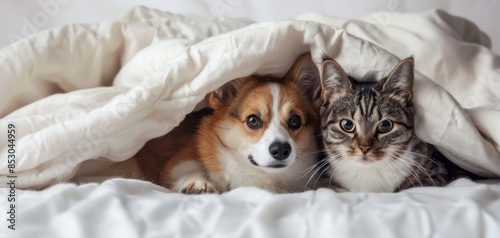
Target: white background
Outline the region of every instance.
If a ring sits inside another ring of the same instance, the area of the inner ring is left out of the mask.
[[[439,0],[359,0],[355,1],[335,0],[300,0],[296,1],[284,0],[179,0],[111,0],[107,1],[97,0],[32,0],[28,1],[10,0],[0,0],[0,47],[4,47],[14,41],[40,31],[56,26],[73,23],[90,23],[108,21],[112,21],[132,7],[138,5],[144,5],[177,13],[193,14],[205,17],[217,17],[221,16],[250,18],[256,21],[285,20],[302,13],[317,12],[341,18],[356,18],[370,13],[385,12],[397,13],[402,12],[418,12],[436,8],[444,9],[453,14],[463,16],[478,24],[491,38],[494,51],[500,54],[500,1],[492,0]]]

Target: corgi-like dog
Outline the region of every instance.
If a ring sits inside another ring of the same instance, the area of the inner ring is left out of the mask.
[[[308,182],[315,180],[311,178],[313,168],[318,164],[320,139],[319,124],[319,108],[320,102],[319,91],[319,74],[308,53],[298,58],[284,79],[250,76],[233,80],[207,96],[210,109],[189,114],[180,125],[164,136],[148,142],[141,152],[137,153],[136,158],[143,173],[153,180],[175,192],[191,194],[224,192],[238,187],[252,186],[278,193],[303,191],[309,188]]]

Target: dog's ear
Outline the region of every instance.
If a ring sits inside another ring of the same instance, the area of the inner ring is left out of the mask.
[[[208,100],[210,108],[215,109],[216,109],[228,103],[236,97],[238,89],[242,87],[241,86],[248,77],[244,77],[246,78],[238,78],[230,81],[214,91],[208,94]]]
[[[297,58],[292,67],[286,75],[284,80],[296,84],[298,88],[302,89],[303,95],[309,99],[317,109],[321,104],[321,94],[320,75],[318,69],[312,60],[310,53],[306,53]]]

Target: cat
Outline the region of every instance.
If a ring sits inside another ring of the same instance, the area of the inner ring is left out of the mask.
[[[332,59],[325,59],[321,67],[321,97],[323,102],[320,111],[323,142],[326,155],[325,161],[328,184],[338,191],[365,192],[395,192],[417,186],[444,186],[449,180],[449,171],[442,161],[444,157],[435,148],[416,137],[414,133],[414,119],[415,111],[412,101],[412,91],[414,76],[414,58],[407,58],[400,61],[387,78],[374,82],[360,82],[348,76],[337,62]]]

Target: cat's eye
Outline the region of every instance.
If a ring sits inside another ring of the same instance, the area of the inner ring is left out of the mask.
[[[342,119],[340,122],[340,125],[343,130],[347,132],[351,132],[354,131],[355,127],[354,123],[350,120],[346,119]]]
[[[287,123],[289,128],[293,130],[299,129],[302,125],[301,117],[299,115],[295,114],[294,114],[290,116]]]
[[[393,126],[393,122],[389,120],[385,120],[381,122],[378,127],[378,131],[381,133],[386,133],[392,130]]]
[[[251,129],[258,129],[262,127],[262,120],[257,115],[253,114],[249,116],[248,116],[246,120],[246,125]]]

